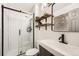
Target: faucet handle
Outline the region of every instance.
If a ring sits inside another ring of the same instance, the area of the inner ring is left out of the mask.
[[[59,41],[61,38],[63,37],[59,37]]]

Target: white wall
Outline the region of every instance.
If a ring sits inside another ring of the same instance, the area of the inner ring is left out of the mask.
[[[56,7],[52,10],[54,10],[54,12],[67,6],[71,4],[72,3],[57,3],[53,6]]]
[[[4,5],[9,7],[12,8],[23,11],[24,12],[32,12],[32,8],[34,7],[34,3],[4,3]],[[28,7],[29,7],[29,8],[28,9]]]
[[[54,11],[54,16],[57,16],[68,12],[74,9],[79,8],[79,4],[77,3],[73,3],[71,4],[66,5],[62,8],[59,8],[57,11],[55,8],[60,7],[58,6],[54,6]]]
[[[56,32],[50,30],[52,29],[48,29],[46,32],[45,28],[41,27],[41,30],[40,30],[36,28],[35,29],[35,39],[37,44],[37,41],[42,40],[48,39],[49,40],[50,39],[59,41],[58,40],[58,39],[61,35],[63,33],[65,34],[65,39],[68,44],[73,44],[71,45],[79,46],[79,32]],[[57,9],[55,12],[55,9],[54,10],[54,16],[57,16],[67,12],[71,10],[79,7],[79,4],[70,4],[66,5],[66,3],[62,8],[61,4],[60,6],[58,5],[54,7],[55,8]],[[59,9],[56,8],[60,7]],[[62,3],[62,5],[63,5],[63,4]]]

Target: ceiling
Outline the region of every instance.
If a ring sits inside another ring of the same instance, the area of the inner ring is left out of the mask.
[[[32,12],[32,8],[33,9],[35,4],[33,3],[5,3],[4,5],[10,8],[16,9],[19,10],[26,12]]]

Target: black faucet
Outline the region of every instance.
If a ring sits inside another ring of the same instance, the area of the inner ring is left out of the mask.
[[[64,40],[64,34],[61,34],[61,37],[59,37],[59,42],[62,43],[67,44]]]

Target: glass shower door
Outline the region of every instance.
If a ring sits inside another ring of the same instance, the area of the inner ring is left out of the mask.
[[[20,16],[16,16],[19,14],[14,11],[9,10],[5,9],[4,12],[4,55],[15,56],[13,55],[18,55],[18,44],[19,34],[18,36],[19,31],[18,33],[20,26],[20,22],[19,24],[20,19],[18,17]]]
[[[28,26],[30,23],[30,19],[32,19],[28,17],[29,15],[25,14],[10,10],[6,9],[4,11],[4,55],[6,55],[11,56],[9,55],[13,56],[18,55],[23,53],[28,49],[33,47],[33,32],[32,31],[30,32],[27,31]],[[27,17],[25,16],[27,15]],[[31,14],[30,16],[32,16]]]
[[[26,50],[29,50],[27,49],[33,48],[33,36],[32,23],[33,25],[31,18],[29,16],[28,18],[23,16],[22,20],[20,24],[21,24],[20,31],[20,38],[18,46],[19,45],[20,46],[19,50],[19,54],[22,54],[26,52]],[[27,31],[30,30],[32,31]],[[31,14],[31,16],[32,16],[32,15]]]

